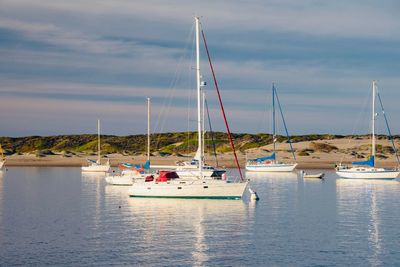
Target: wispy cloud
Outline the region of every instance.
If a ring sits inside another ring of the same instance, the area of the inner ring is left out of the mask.
[[[2,125],[8,125],[9,134],[81,132],[98,116],[104,116],[112,128],[109,133],[143,132],[145,111],[141,110],[144,97],[153,97],[156,112],[162,113],[156,127],[172,130],[186,130],[194,106],[193,97],[194,59],[192,53],[193,15],[203,15],[203,25],[207,35],[216,71],[232,127],[236,131],[258,131],[260,123],[255,118],[263,117],[265,107],[268,103],[268,90],[272,82],[276,83],[284,103],[288,121],[293,133],[318,132],[349,132],[354,120],[352,116],[362,105],[360,99],[368,95],[371,79],[378,79],[389,110],[394,110],[392,120],[398,119],[397,104],[400,80],[397,71],[400,67],[399,37],[400,23],[397,11],[400,6],[397,1],[317,1],[313,0],[253,1],[167,1],[153,0],[149,1],[107,0],[86,1],[78,0],[62,1],[2,0],[0,12],[0,106]],[[217,124],[215,128],[223,130],[207,61],[201,64],[204,79],[210,84],[207,88],[213,119]],[[135,124],[125,123],[134,117]],[[23,120],[23,127],[15,122]],[[69,121],[62,125],[58,120]]]

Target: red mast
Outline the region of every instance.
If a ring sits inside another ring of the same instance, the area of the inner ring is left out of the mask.
[[[202,35],[206,51],[208,58],[209,63],[213,77],[214,82],[216,89],[220,105],[222,114],[224,120],[230,143],[232,149],[234,154],[236,165],[238,169],[240,176],[241,181],[244,181],[243,177],[238,159],[233,141],[227,120],[222,101],[218,85],[214,71],[212,63],[207,44],[204,32],[201,30]]]

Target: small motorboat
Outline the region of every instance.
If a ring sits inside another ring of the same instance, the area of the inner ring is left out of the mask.
[[[306,171],[301,171],[302,177],[305,178],[310,178],[323,179],[323,178],[325,174],[323,173],[310,174],[305,172]]]

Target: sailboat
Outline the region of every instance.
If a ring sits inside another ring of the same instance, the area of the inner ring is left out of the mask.
[[[202,174],[204,169],[203,162],[202,138],[201,89],[202,85],[200,71],[200,22],[198,17],[195,17],[196,33],[196,57],[197,111],[198,141],[200,152],[199,159],[196,166],[198,170],[190,176],[181,177],[174,171],[160,171],[157,178],[149,174],[144,181],[135,181],[128,191],[130,197],[174,198],[197,198],[220,199],[240,199],[242,196],[248,184],[248,181],[243,181],[241,176],[241,182],[232,181],[227,179],[207,177]],[[204,33],[202,32],[205,47],[208,55],[208,51],[205,40]],[[228,133],[230,138],[229,127],[227,127]],[[212,65],[210,60],[210,67]],[[239,168],[240,175],[241,173]]]
[[[277,161],[276,156],[276,142],[277,140],[276,135],[275,102],[276,98],[279,108],[280,112],[285,129],[287,135],[291,150],[294,160],[296,159],[294,152],[288,132],[285,121],[283,115],[279,100],[274,83],[272,86],[272,115],[273,141],[273,151],[271,155],[252,159],[248,159],[246,163],[246,171],[271,172],[292,172],[298,164],[296,163],[285,163]]]
[[[147,133],[147,160],[143,167],[139,166],[136,166],[132,164],[119,164],[122,169],[121,173],[119,175],[109,174],[105,178],[107,183],[112,185],[116,185],[127,186],[132,185],[135,179],[143,179],[148,175],[144,172],[150,169],[150,102],[150,98],[147,98],[147,112],[148,118]]]
[[[100,135],[100,120],[98,120],[98,157],[97,161],[92,160],[88,159],[87,160],[89,164],[88,166],[82,166],[82,168],[81,168],[83,172],[108,172],[110,168],[110,165],[109,158],[105,164],[101,164],[101,154]]]
[[[371,151],[371,155],[369,159],[365,161],[352,162],[352,166],[342,166],[340,163],[336,170],[336,174],[342,178],[353,179],[381,179],[388,180],[395,179],[400,173],[399,169],[391,169],[379,168],[375,167],[375,154],[376,150],[375,145],[375,123],[377,114],[375,111],[375,106],[376,96],[378,96],[381,107],[389,133],[398,163],[399,163],[399,159],[397,153],[396,147],[395,147],[387,119],[379,93],[377,90],[376,81],[372,81],[372,123]]]
[[[0,152],[1,156],[0,161],[0,171],[3,170],[3,169],[5,165],[5,161],[6,161],[3,150],[1,144],[0,146]]]

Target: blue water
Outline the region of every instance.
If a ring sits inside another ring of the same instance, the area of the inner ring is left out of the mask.
[[[260,195],[260,201],[252,203],[247,195],[243,200],[188,200],[127,198],[127,187],[106,186],[103,176],[82,176],[79,168],[30,168],[15,167],[0,175],[0,266],[28,265],[75,266],[134,265],[139,266],[331,266],[400,266],[400,181],[357,181],[338,179],[334,172],[326,171],[326,180],[304,180],[294,175],[249,175],[251,186]]]

